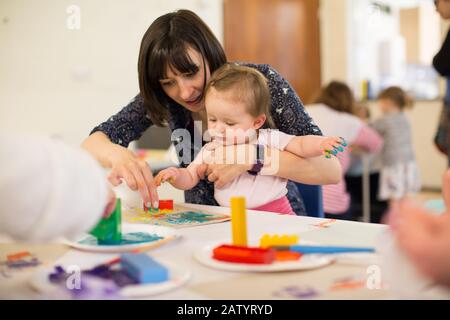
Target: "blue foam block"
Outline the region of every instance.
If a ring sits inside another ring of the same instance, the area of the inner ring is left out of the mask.
[[[138,254],[126,253],[121,255],[121,266],[123,270],[131,277],[140,283],[155,283],[167,281],[169,278],[169,274],[167,268],[157,262],[147,255],[145,254]]]

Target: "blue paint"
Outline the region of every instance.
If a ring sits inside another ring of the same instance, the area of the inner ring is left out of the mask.
[[[122,239],[117,242],[112,242],[98,241],[98,239],[93,236],[89,236],[78,242],[78,244],[95,246],[96,245],[127,245],[143,243],[151,242],[159,240],[165,238],[156,234],[152,234],[141,232],[135,232],[133,233],[127,233],[122,235]]]

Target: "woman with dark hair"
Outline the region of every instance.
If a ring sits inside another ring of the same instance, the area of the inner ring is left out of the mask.
[[[95,128],[83,143],[83,147],[96,157],[101,164],[112,169],[108,179],[116,186],[124,179],[130,188],[139,191],[147,207],[157,208],[158,198],[151,170],[145,162],[138,159],[127,147],[130,142],[139,138],[151,125],[164,126],[168,125],[172,132],[172,138],[180,158],[182,167],[186,167],[194,158],[205,142],[200,139],[200,143],[195,144],[195,132],[199,132],[202,137],[207,124],[204,103],[204,90],[212,73],[227,62],[223,48],[205,23],[194,13],[188,10],[180,10],[160,16],[152,23],[142,39],[139,56],[138,66],[140,93],[122,110]],[[267,78],[271,96],[271,113],[278,129],[291,135],[321,135],[321,131],[312,121],[305,111],[299,98],[288,82],[268,65],[243,64],[256,69]],[[281,152],[277,169],[273,175],[304,183],[315,184],[337,183],[340,177],[340,168],[338,160],[320,158],[302,159],[287,152]],[[206,172],[207,179],[203,180],[194,188],[185,192],[185,202],[212,205],[218,205],[214,198],[214,187],[220,187],[231,181],[242,173],[249,170],[256,174],[267,164],[260,156],[246,164],[220,164],[208,165]],[[303,204],[295,184],[291,181],[288,186],[288,198],[296,214],[304,214]],[[256,146],[244,145],[249,154]],[[181,129],[189,133],[179,135]],[[270,154],[270,150],[266,150],[265,154]]]

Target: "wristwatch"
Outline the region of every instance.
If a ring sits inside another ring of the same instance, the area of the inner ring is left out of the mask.
[[[256,144],[256,161],[252,168],[249,171],[248,169],[248,173],[252,175],[256,175],[260,172],[264,165],[264,146],[259,144]]]

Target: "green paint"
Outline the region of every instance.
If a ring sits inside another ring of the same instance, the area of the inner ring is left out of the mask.
[[[182,212],[174,214],[167,215],[167,219],[163,219],[168,223],[173,224],[191,224],[202,223],[210,221],[217,219],[214,215],[195,212],[191,211],[186,211],[188,212]]]
[[[127,245],[143,243],[156,241],[165,238],[156,234],[152,234],[141,232],[136,232],[134,233],[127,233],[123,235],[121,240],[117,241],[103,241],[93,236],[89,236],[78,242],[79,244],[92,246],[99,245],[103,245],[107,246],[110,245]]]

